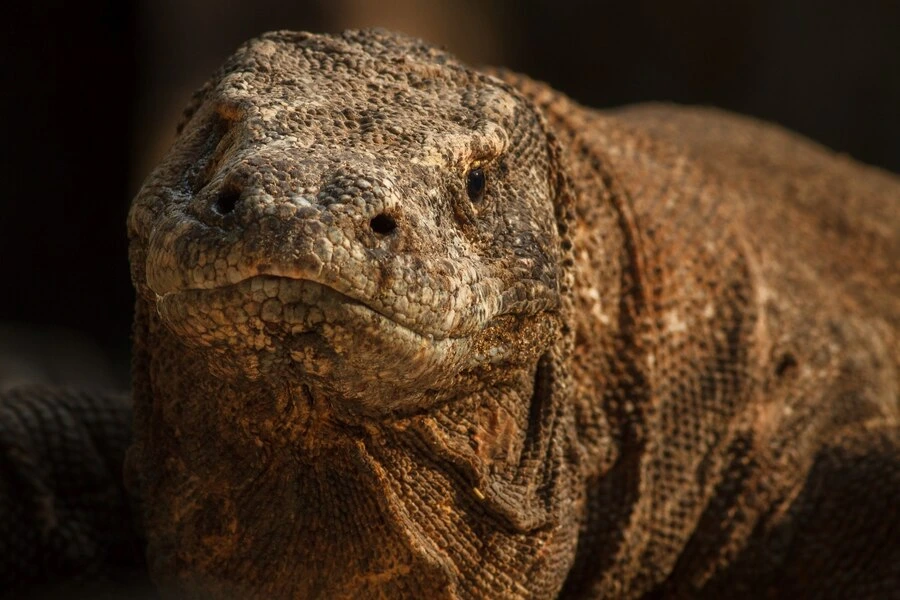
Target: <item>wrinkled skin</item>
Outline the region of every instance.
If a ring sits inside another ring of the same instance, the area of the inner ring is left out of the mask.
[[[147,537],[150,574],[165,594],[202,598],[344,598],[759,597],[797,594],[878,597],[896,588],[897,545],[883,507],[900,501],[897,380],[897,181],[771,128],[719,113],[655,107],[605,114],[586,110],[543,85],[509,73],[482,74],[415,40],[385,32],[349,32],[335,37],[278,32],[251,41],[237,52],[194,98],[175,146],[135,199],[129,218],[132,272],[138,295],[135,326],[135,439],[125,467]]]

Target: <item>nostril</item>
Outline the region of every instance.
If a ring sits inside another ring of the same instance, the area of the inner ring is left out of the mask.
[[[370,228],[376,233],[382,235],[387,235],[392,233],[397,228],[397,224],[393,217],[383,213],[381,213],[370,220]]]
[[[783,377],[792,373],[798,366],[797,360],[792,353],[787,352],[781,356],[775,370],[776,377]]]
[[[221,190],[216,197],[213,207],[216,212],[222,215],[226,215],[230,214],[234,211],[239,200],[241,193],[240,189],[232,187],[228,187]]]

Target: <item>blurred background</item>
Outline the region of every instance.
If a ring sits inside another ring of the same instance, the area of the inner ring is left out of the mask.
[[[8,2],[2,22],[2,214],[0,220],[0,388],[30,379],[127,388],[132,296],[126,256],[125,217],[130,199],[173,140],[176,122],[190,95],[236,46],[250,37],[274,28],[332,32],[371,25],[401,30],[443,46],[471,64],[501,64],[547,81],[585,104],[601,107],[646,100],[667,100],[720,106],[777,122],[863,161],[900,172],[900,2],[889,0],[754,0],[710,1],[632,0],[627,2],[560,0],[458,0],[336,1],[120,0]]]

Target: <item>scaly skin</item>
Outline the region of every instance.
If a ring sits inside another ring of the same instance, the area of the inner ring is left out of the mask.
[[[59,389],[32,383],[0,392],[0,598],[91,598],[128,590],[129,597],[144,598],[147,586],[141,543],[132,519],[132,513],[122,479],[122,462],[131,437],[131,407],[126,395]]]
[[[900,499],[897,415],[898,323],[898,179],[854,163],[769,126],[712,111],[649,107],[603,113],[586,110],[545,86],[510,73],[480,74],[416,40],[384,32],[349,32],[335,37],[278,32],[245,44],[196,96],[176,144],[136,197],[129,218],[130,256],[137,293],[134,376],[135,440],[125,464],[147,534],[150,574],[166,595],[202,598],[475,598],[781,596],[887,597],[900,588],[896,509]]]

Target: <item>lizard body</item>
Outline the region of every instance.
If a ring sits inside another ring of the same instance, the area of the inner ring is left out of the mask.
[[[164,595],[194,597],[432,597],[436,598],[891,597],[898,590],[900,469],[897,386],[900,299],[897,270],[900,184],[894,176],[850,161],[778,128],[713,110],[646,105],[604,112],[584,108],[543,84],[506,71],[479,72],[416,40],[377,30],[332,36],[275,32],[244,45],[194,98],[174,148],[142,187],[129,215],[131,273],[137,290],[134,367],[135,439],[125,465],[148,545],[148,570]]]

